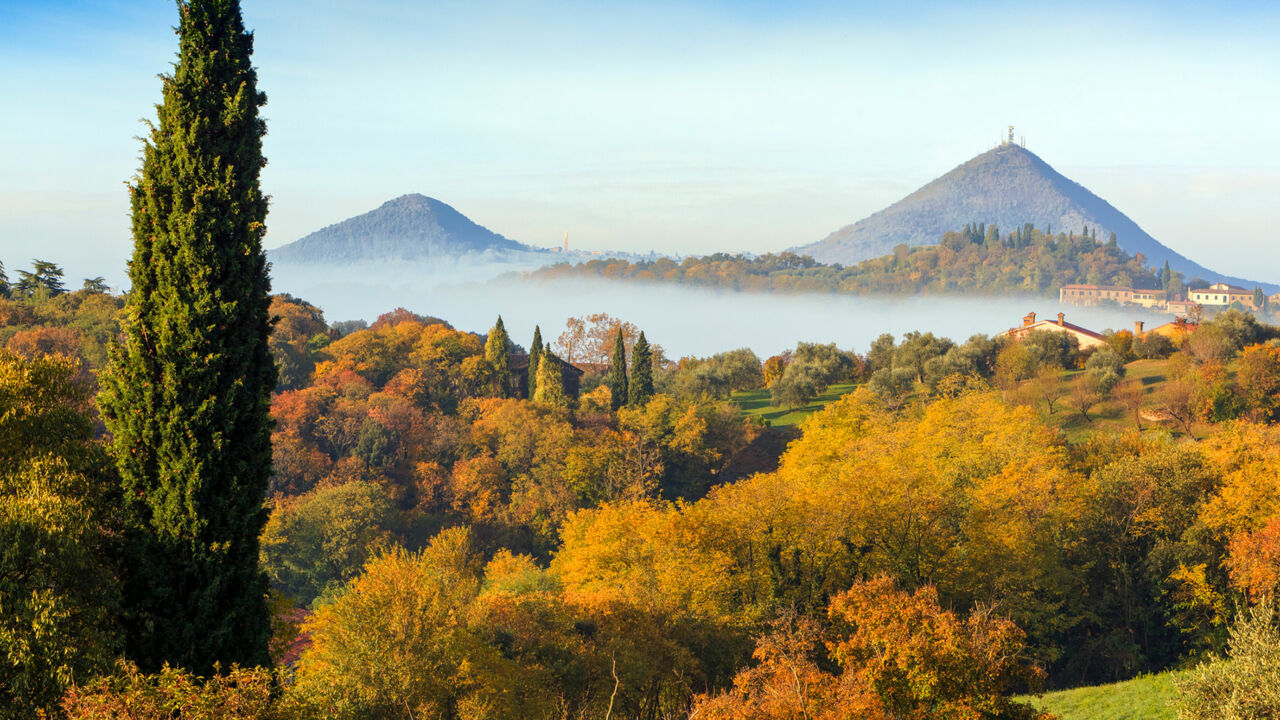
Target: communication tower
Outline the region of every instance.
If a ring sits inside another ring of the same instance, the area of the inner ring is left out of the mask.
[[[1006,144],[1011,145],[1015,145],[1014,132],[1014,126],[1009,124],[1008,129],[1008,138]]]

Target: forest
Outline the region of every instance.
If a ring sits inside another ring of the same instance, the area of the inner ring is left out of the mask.
[[[1056,717],[1040,693],[1175,671],[1161,708],[1185,718],[1262,718],[1280,715],[1280,330],[1233,309],[1201,322],[1110,333],[1093,349],[1058,331],[955,341],[924,332],[882,336],[865,349],[808,343],[764,360],[745,348],[673,360],[635,324],[585,308],[555,336],[512,339],[499,316],[483,336],[401,307],[366,322],[333,322],[308,301],[273,291],[263,240],[269,203],[260,183],[265,129],[249,31],[234,0],[178,2],[178,53],[129,187],[133,243],[128,292],[117,295],[98,277],[73,290],[56,263],[38,259],[12,283],[0,265],[0,719],[82,720],[527,719],[1014,720]],[[1042,293],[1071,268],[1092,281],[1141,285],[1157,279],[1108,241],[972,226],[937,248],[910,250],[861,268],[787,268],[725,277],[891,279],[881,290],[982,281]],[[752,415],[741,401],[749,393],[810,414],[795,430]]]
[[[947,232],[938,245],[916,247],[898,246],[892,254],[848,266],[822,264],[813,259],[788,252],[753,257],[723,253],[688,257],[679,262],[668,258],[637,261],[602,259],[575,264],[562,263],[526,273],[533,278],[589,277],[652,282],[666,282],[742,291],[817,292],[859,294],[966,294],[977,295],[1020,294],[1055,296],[1063,284],[1080,283],[1169,290],[1174,297],[1182,291],[1185,279],[1167,268],[1150,269],[1141,255],[1131,256],[1117,245],[1114,236],[1101,243],[1088,227],[1078,233],[1052,232],[1027,225],[1003,234],[997,226],[974,222],[957,231]]]
[[[559,338],[521,348],[498,323],[485,337],[458,331],[442,320],[396,309],[372,323],[328,323],[320,309],[284,294],[272,297],[270,350],[280,373],[271,398],[273,456],[259,564],[270,585],[271,665],[203,670],[140,666],[125,659],[122,500],[93,395],[124,302],[99,288],[40,287],[0,300],[0,436],[3,440],[4,640],[11,664],[0,677],[8,717],[165,717],[173,707],[204,707],[181,717],[626,718],[729,717],[1038,717],[1013,694],[1111,681],[1171,668],[1200,667],[1179,696],[1192,717],[1228,683],[1273,682],[1274,665],[1254,677],[1221,671],[1234,639],[1254,633],[1246,654],[1280,649],[1270,598],[1280,586],[1280,428],[1280,331],[1232,310],[1171,341],[1114,332],[1104,347],[1085,353],[1060,334],[1038,333],[1018,344],[979,335],[959,344],[924,332],[882,337],[863,353],[811,344],[763,361],[744,350],[671,362],[653,354],[638,328],[602,313],[569,320]],[[806,421],[780,458],[751,457],[772,430],[744,416],[731,401],[735,392],[769,385],[779,404],[798,403],[836,382],[856,388]],[[558,354],[593,359],[572,394]],[[535,355],[521,395],[511,359]],[[1143,364],[1159,363],[1164,377],[1148,386],[1134,375]],[[1068,415],[1092,429],[1063,431]]]

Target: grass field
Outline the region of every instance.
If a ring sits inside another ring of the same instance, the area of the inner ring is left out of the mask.
[[[768,389],[734,392],[731,400],[740,407],[745,415],[764,419],[773,427],[784,427],[797,425],[803,420],[840,397],[856,389],[856,384],[840,384],[830,386],[824,393],[803,407],[789,409],[771,406],[771,395]]]
[[[1162,674],[1141,676],[1125,682],[1046,693],[1043,697],[1026,699],[1032,704],[1065,720],[1175,720],[1177,716],[1171,706],[1175,692],[1174,685],[1175,673],[1167,672]]]

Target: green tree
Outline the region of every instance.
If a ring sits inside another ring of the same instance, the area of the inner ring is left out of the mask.
[[[624,337],[620,327],[616,334],[613,351],[610,358],[610,369],[606,382],[611,392],[611,406],[616,411],[627,402],[629,393],[626,363],[626,353]]]
[[[569,403],[564,386],[560,360],[548,349],[544,349],[540,354],[537,375],[537,390],[532,400],[559,407],[567,407]]]
[[[495,324],[489,333],[485,346],[485,357],[494,369],[499,389],[499,397],[506,397],[510,396],[511,377],[509,359],[510,345],[511,345],[509,336],[505,329],[501,316],[499,316]]]
[[[54,263],[37,259],[33,261],[33,267],[31,272],[18,270],[19,280],[16,287],[20,295],[29,297],[42,290],[50,296],[54,296],[67,292],[62,281],[64,271]]]
[[[3,262],[0,262],[0,298],[6,298],[10,297],[11,291],[9,280],[4,268]]]
[[[529,399],[533,399],[537,389],[537,380],[538,366],[544,346],[540,330],[540,326],[535,326],[534,336],[530,346],[528,359],[527,378],[527,391]]]
[[[84,279],[82,290],[87,292],[104,294],[109,292],[110,288],[105,279],[101,276],[95,276],[97,277]]]
[[[268,343],[271,326],[268,269],[261,243],[268,204],[259,184],[265,124],[258,112],[266,97],[256,89],[256,74],[250,62],[254,37],[244,29],[239,3],[234,0],[185,0],[179,3],[179,56],[172,73],[163,77],[163,102],[144,148],[141,173],[130,186],[134,247],[122,340],[113,351],[100,402],[127,501],[129,553],[124,580],[127,652],[147,672],[169,663],[204,674],[217,663],[267,664],[270,629],[265,577],[259,568],[259,535],[268,516],[263,502],[271,472],[270,394],[277,381]]]
[[[59,356],[27,360],[0,350],[0,658],[0,718],[29,718],[53,707],[71,682],[108,669],[119,639],[115,621],[118,592],[109,558],[108,543],[115,521],[115,505],[108,460],[94,441],[87,388],[78,379],[79,361]]]
[[[628,404],[633,405],[645,405],[654,394],[654,388],[652,362],[652,351],[642,330],[632,350]]]

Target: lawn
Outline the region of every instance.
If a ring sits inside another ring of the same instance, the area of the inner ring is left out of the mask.
[[[1141,676],[1128,681],[1113,684],[1078,688],[1047,693],[1043,697],[1026,699],[1032,704],[1057,716],[1063,720],[1175,720],[1177,716],[1170,705],[1175,693],[1174,685],[1175,673],[1167,672],[1162,674]]]
[[[853,383],[832,385],[818,397],[802,407],[792,408],[775,407],[771,405],[771,392],[767,389],[734,392],[731,400],[740,407],[746,416],[762,418],[768,422],[771,427],[781,427],[796,426],[803,420],[840,397],[854,390],[857,386]]]

